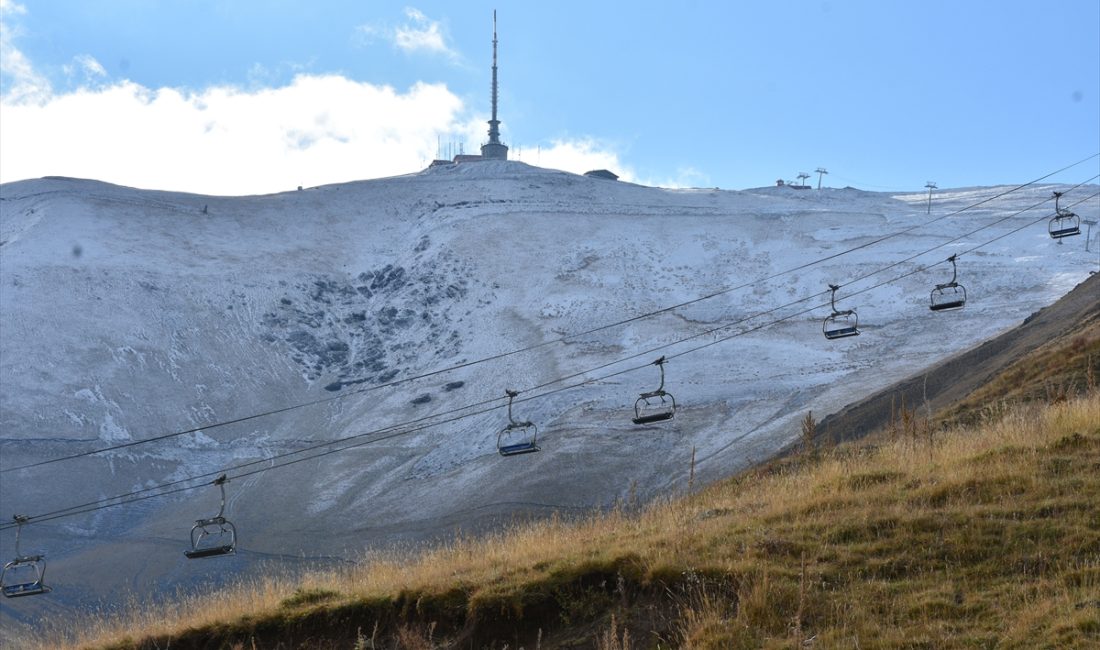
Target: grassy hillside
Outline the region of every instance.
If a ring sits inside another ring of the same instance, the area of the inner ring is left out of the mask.
[[[577,522],[549,521],[519,526],[487,539],[463,539],[445,548],[375,557],[348,573],[273,577],[153,609],[137,607],[115,618],[89,621],[75,647],[126,648],[560,648],[921,647],[1096,647],[1100,642],[1100,436],[1100,394],[1094,386],[1087,396],[1009,408],[976,426],[928,435],[916,427],[861,444],[814,451],[735,477],[696,494],[631,513],[625,508]]]
[[[1067,342],[1061,340],[1043,345],[1026,358],[1016,361],[1002,373],[941,414],[939,419],[944,422],[961,423],[980,421],[988,410],[1009,403],[1021,403],[1037,401],[1056,402],[1081,393],[1088,385],[1100,382],[1100,315],[1081,325]]]

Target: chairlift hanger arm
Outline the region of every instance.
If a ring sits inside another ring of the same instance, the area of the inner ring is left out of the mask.
[[[955,288],[959,286],[957,282],[957,270],[956,259],[957,255],[954,254],[945,260],[951,262],[952,266],[952,277],[949,282],[936,285],[935,291],[951,288]]]
[[[664,390],[665,376],[664,365],[666,362],[666,356],[662,356],[653,363],[658,366],[660,373],[660,382],[658,387],[655,393],[663,394]]]
[[[514,398],[519,395],[519,392],[511,389],[506,389],[506,393],[508,400],[507,414],[509,422],[508,428],[515,428],[522,425],[514,420],[512,409]]]
[[[211,483],[220,487],[220,505],[217,517],[215,518],[223,519],[226,500],[225,484],[229,482],[227,474],[223,473]]]

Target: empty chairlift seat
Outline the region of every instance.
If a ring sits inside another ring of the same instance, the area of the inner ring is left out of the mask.
[[[1059,207],[1059,202],[1062,192],[1053,192],[1056,202],[1056,215],[1049,220],[1048,231],[1052,239],[1059,239],[1080,234],[1080,220],[1079,216],[1065,208]]]
[[[1080,221],[1078,216],[1070,211],[1061,215],[1057,215],[1050,220],[1048,228],[1050,236],[1054,239],[1059,239],[1080,234]]]
[[[653,391],[641,393],[635,404],[635,416],[631,421],[636,425],[645,425],[673,419],[676,409],[676,403],[674,397],[663,389],[665,380],[664,367],[667,359],[663,356],[652,363],[660,368],[660,383],[657,389]]]
[[[516,391],[506,389],[506,394],[509,398],[508,407],[508,415],[509,423],[498,434],[497,448],[500,455],[505,457],[532,453],[540,451],[537,441],[537,427],[530,421],[519,422],[514,419],[512,412],[513,399],[520,394]]]
[[[942,284],[937,284],[930,294],[930,310],[938,312],[960,309],[965,305],[967,297],[966,288],[956,282],[957,275],[956,256],[952,255],[948,260],[952,263],[953,275],[950,282]]]
[[[46,593],[52,590],[43,583],[45,571],[45,556],[41,554],[29,555],[21,555],[19,551],[21,532],[22,526],[30,520],[26,515],[15,515],[13,518],[16,523],[15,558],[5,564],[0,579],[0,593],[9,598],[28,596]]]
[[[835,303],[835,295],[840,286],[830,284],[832,313],[823,322],[822,328],[824,336],[830,340],[859,335],[858,322],[858,316],[854,310],[837,310]]]
[[[235,525],[224,517],[225,501],[225,485],[228,481],[227,476],[223,473],[211,484],[219,486],[221,493],[221,504],[218,514],[214,517],[196,520],[190,534],[191,548],[183,552],[188,559],[208,558],[229,555],[235,553],[237,538]]]

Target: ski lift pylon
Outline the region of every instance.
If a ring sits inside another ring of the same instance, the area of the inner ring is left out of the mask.
[[[235,554],[237,536],[234,524],[224,517],[225,501],[225,484],[229,481],[226,474],[222,474],[211,483],[220,487],[221,497],[221,502],[218,514],[210,518],[197,520],[190,533],[191,546],[189,550],[184,551],[185,556],[190,559],[207,558]]]
[[[509,398],[508,407],[508,415],[509,423],[498,434],[497,448],[501,456],[511,456],[537,452],[541,450],[537,444],[537,427],[530,421],[517,422],[514,418],[512,412],[513,399],[520,393],[506,388],[506,394]]]
[[[653,362],[660,370],[660,383],[657,389],[653,391],[641,393],[635,404],[635,416],[631,421],[636,425],[643,425],[673,419],[676,408],[676,403],[674,397],[663,389],[665,380],[664,365],[668,360],[663,356]]]
[[[41,554],[35,555],[20,555],[19,549],[22,526],[29,521],[29,516],[16,514],[12,517],[16,524],[15,558],[4,565],[0,580],[0,591],[6,597],[10,598],[42,594],[52,590],[43,583],[45,569],[45,556]]]
[[[952,255],[947,259],[952,263],[953,273],[950,283],[937,284],[930,294],[930,310],[935,311],[946,311],[960,309],[965,305],[967,296],[965,287],[957,283],[956,255]]]
[[[1049,220],[1048,231],[1052,239],[1059,239],[1070,236],[1075,236],[1080,234],[1080,220],[1079,216],[1067,209],[1059,207],[1059,201],[1064,192],[1053,192],[1056,202],[1056,215]]]
[[[835,300],[835,295],[840,286],[830,284],[832,314],[824,319],[822,329],[825,337],[829,340],[859,335],[858,324],[858,316],[854,309],[841,311],[836,309]]]

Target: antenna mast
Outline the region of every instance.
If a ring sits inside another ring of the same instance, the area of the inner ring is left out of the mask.
[[[491,97],[491,118],[489,122],[489,141],[482,148],[482,157],[488,159],[494,159],[507,160],[508,147],[500,142],[499,134],[498,105],[498,76],[497,53],[498,46],[496,16],[495,9],[493,15],[493,51]]]
[[[498,68],[497,51],[498,47],[496,10],[493,11],[493,49],[491,102],[492,108],[489,133],[490,139],[490,143],[499,144],[499,121],[497,118],[498,96]]]

